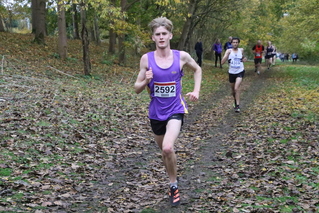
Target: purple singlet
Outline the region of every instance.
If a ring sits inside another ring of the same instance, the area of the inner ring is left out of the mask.
[[[180,67],[180,52],[177,50],[173,50],[173,61],[172,65],[168,68],[164,69],[159,67],[156,63],[154,56],[155,52],[151,52],[147,53],[148,57],[148,67],[151,67],[153,72],[153,78],[148,85],[150,91],[151,101],[149,107],[149,118],[162,121],[167,120],[171,115],[179,113],[188,113],[186,102],[182,96],[182,91],[181,80],[183,75],[183,71]]]

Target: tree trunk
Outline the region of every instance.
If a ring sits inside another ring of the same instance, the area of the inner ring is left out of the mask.
[[[33,11],[32,18],[33,18],[32,22],[34,26],[33,25],[33,29],[35,34],[34,42],[38,43],[39,44],[45,44],[45,38],[44,40],[46,33],[45,21],[46,7],[46,0],[32,0],[32,13]]]
[[[186,49],[185,44],[186,46],[186,42],[189,37],[191,27],[192,23],[194,17],[193,16],[195,13],[197,5],[197,0],[191,0],[189,6],[188,10],[188,14],[190,14],[190,16],[188,16],[185,23],[184,22],[183,30],[179,41],[178,48],[176,48],[180,50],[184,50]]]
[[[115,34],[113,29],[110,29],[109,32],[109,47],[108,52],[111,54],[115,54],[115,50],[116,38],[116,34]]]
[[[31,14],[32,12],[31,16],[32,32],[32,34],[35,34],[36,24],[36,20],[37,18],[36,13],[37,5],[36,7],[37,3],[37,0],[31,0]]]
[[[125,34],[122,34],[118,36],[119,53],[119,63],[125,65],[126,58],[125,57],[125,43],[124,45],[125,38]],[[121,0],[121,11],[124,13],[126,10],[127,0]]]
[[[91,26],[90,27],[89,31],[90,35],[90,39],[91,41],[95,41],[95,35],[94,26],[93,25]]]
[[[64,5],[62,0],[59,0],[58,3],[58,36],[59,34],[58,43],[58,51],[61,59],[64,60],[67,58],[67,39],[66,28],[65,9]]]
[[[98,18],[95,12],[94,21],[94,27],[95,41],[96,45],[100,45],[101,43],[99,28],[98,23]]]
[[[91,67],[90,59],[89,54],[89,38],[88,31],[86,27],[86,13],[84,4],[82,1],[81,10],[81,21],[82,29],[81,34],[82,40],[83,54],[84,70],[84,74],[86,75],[90,75]]]
[[[125,35],[120,35],[118,36],[118,40],[119,56],[119,64],[125,65],[126,58],[125,55],[125,45],[124,43],[125,39]]]
[[[73,39],[80,39],[79,31],[79,27],[78,22],[79,22],[78,17],[77,6],[76,4],[72,4],[72,13],[73,29]]]
[[[116,35],[113,29],[111,27],[109,30],[109,46],[108,53],[113,54],[115,54],[116,50],[115,52],[116,36]],[[111,3],[114,7],[116,4],[116,0],[111,0]],[[112,21],[111,24],[113,23]]]
[[[5,32],[5,30],[2,17],[0,15],[0,32]]]
[[[13,19],[12,10],[9,10],[8,13],[9,19],[8,23],[9,23],[7,27],[7,31],[10,32],[12,32],[13,26]]]

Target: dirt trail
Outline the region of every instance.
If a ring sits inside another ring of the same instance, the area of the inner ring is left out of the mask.
[[[261,75],[256,75],[252,70],[248,70],[242,84],[241,107],[242,112],[240,114],[236,113],[232,110],[232,98],[230,98],[230,90],[229,85],[227,82],[217,91],[211,94],[211,101],[204,104],[199,108],[192,112],[192,116],[188,120],[188,125],[189,125],[206,112],[207,108],[211,112],[217,111],[217,108],[223,108],[224,115],[218,121],[212,113],[211,121],[214,127],[209,130],[212,139],[201,142],[201,148],[195,153],[199,159],[195,164],[188,166],[192,167],[179,178],[179,186],[182,196],[182,204],[177,208],[172,208],[167,205],[167,200],[160,203],[156,209],[159,212],[165,213],[170,212],[192,212],[195,210],[196,200],[200,199],[202,189],[211,185],[212,181],[208,180],[213,176],[219,176],[218,171],[227,160],[227,155],[231,155],[223,145],[223,141],[225,136],[233,131],[240,122],[243,117],[249,114],[249,106],[263,89],[264,89],[269,82],[268,80],[271,76],[273,70],[262,72]],[[220,156],[215,153],[221,153],[222,151],[224,158],[220,158]]]
[[[87,202],[82,203],[82,205],[96,206],[95,209],[102,213],[100,206],[107,206],[107,212],[139,212],[147,208],[163,213],[186,212],[194,212],[194,207],[201,196],[201,190],[211,184],[211,180],[208,180],[213,176],[219,176],[218,171],[227,160],[224,153],[227,153],[227,147],[223,146],[224,137],[231,132],[245,115],[249,114],[249,105],[253,103],[254,99],[267,84],[273,70],[264,72],[260,75],[256,75],[250,68],[246,73],[242,86],[241,105],[242,112],[239,114],[234,112],[232,108],[233,101],[230,92],[229,84],[226,80],[219,90],[211,94],[210,101],[202,102],[198,107],[193,109],[185,121],[185,128],[184,132],[193,132],[192,127],[197,123],[203,123],[200,119],[204,114],[207,121],[207,115],[211,123],[207,126],[210,136],[209,140],[194,142],[190,141],[187,149],[198,148],[194,156],[190,158],[194,160],[186,160],[186,164],[178,165],[179,181],[179,186],[182,197],[182,202],[180,206],[176,208],[171,208],[168,203],[167,190],[167,175],[161,163],[159,150],[153,141],[141,146],[132,147],[138,154],[131,157],[120,160],[115,160],[106,165],[102,175],[103,180],[97,184],[87,193],[91,194],[92,200]],[[223,157],[221,157],[215,153],[223,153]],[[151,182],[153,176],[156,183]],[[148,176],[144,181],[143,175]],[[101,196],[104,200],[101,204]],[[123,198],[123,202],[118,200]],[[158,180],[159,175],[162,179]],[[116,166],[113,162],[117,162]],[[116,206],[113,202],[117,202]]]

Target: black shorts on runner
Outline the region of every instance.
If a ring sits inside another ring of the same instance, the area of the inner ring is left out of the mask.
[[[262,63],[262,58],[255,58],[254,61],[255,64]]]
[[[182,113],[177,113],[179,114],[174,114],[167,119],[168,120],[162,121],[151,119],[150,120],[152,131],[153,131],[155,135],[164,135],[166,132],[166,126],[169,120],[174,119],[183,121],[181,126],[183,126],[184,120],[184,114]]]
[[[231,83],[235,83],[236,82],[236,78],[244,78],[245,70],[243,70],[243,71],[237,74],[230,74],[229,72],[229,82]]]

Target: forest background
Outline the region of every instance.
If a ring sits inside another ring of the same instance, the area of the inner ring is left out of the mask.
[[[140,56],[154,47],[150,38],[149,22],[155,17],[166,16],[174,22],[172,48],[188,50],[195,59],[194,45],[198,38],[202,39],[204,46],[203,78],[200,102],[189,104],[190,113],[176,147],[179,165],[180,188],[183,194],[182,204],[175,212],[268,212],[319,212],[319,163],[318,120],[319,74],[317,66],[307,65],[318,61],[318,0],[280,0],[276,1],[258,0],[217,0],[163,1],[147,0],[77,1],[72,2],[36,0],[30,2],[0,0],[0,44],[0,212],[155,212],[173,212],[167,205],[167,186],[166,173],[161,163],[159,149],[154,145],[147,115],[149,99],[147,92],[136,96],[132,87],[138,71]],[[234,116],[227,78],[227,69],[213,68],[211,46],[218,37],[224,45],[229,36],[240,37],[249,59],[253,58],[250,50],[259,38],[265,44],[269,40],[275,44],[279,52],[298,53],[301,61],[278,62],[268,71],[263,69],[260,75],[255,74],[252,60],[245,63],[246,74],[242,89],[242,112]],[[188,92],[193,88],[193,76],[189,69],[185,69],[182,89]]]
[[[229,36],[241,38],[241,46],[249,50],[255,44],[258,39],[262,40],[264,45],[270,40],[276,46],[278,52],[291,54],[296,52],[302,60],[314,61],[318,58],[319,42],[318,25],[319,14],[318,9],[319,5],[317,0],[280,0],[276,1],[256,0],[190,0],[186,1],[176,0],[111,0],[105,1],[97,0],[63,1],[34,0],[30,1],[19,0],[15,1],[0,0],[0,31],[27,33],[33,33],[35,43],[46,44],[46,36],[52,36],[58,38],[58,46],[56,50],[56,56],[65,59],[69,57],[67,39],[82,39],[80,48],[83,49],[84,74],[91,74],[91,64],[89,50],[90,42],[106,47],[100,62],[108,64],[114,64],[129,65],[128,61],[134,62],[134,56],[140,57],[143,53],[152,48],[148,24],[154,17],[165,16],[174,22],[174,36],[172,42],[172,48],[188,51],[195,56],[194,45],[198,38],[202,39],[204,50],[204,57],[208,59],[212,58],[211,46],[218,37],[224,45]],[[251,51],[246,52],[252,59]]]

